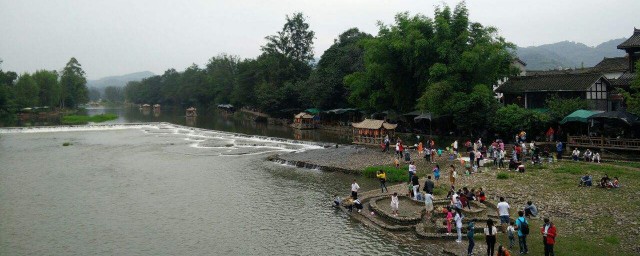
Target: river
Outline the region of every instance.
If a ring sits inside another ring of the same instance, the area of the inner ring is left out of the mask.
[[[367,227],[352,219],[345,213],[330,206],[332,194],[348,195],[352,175],[291,167],[265,161],[266,156],[276,153],[297,152],[320,147],[313,143],[241,135],[169,124],[125,125],[116,123],[147,121],[153,120],[135,120],[125,115],[109,126],[54,127],[30,129],[0,129],[0,255],[339,255],[380,255],[441,254],[436,247],[415,239],[414,235],[391,234]],[[364,190],[376,188],[376,181],[358,178]]]

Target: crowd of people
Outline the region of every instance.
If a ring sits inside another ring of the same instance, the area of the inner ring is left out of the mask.
[[[428,139],[413,146],[406,146],[400,139],[396,139],[394,163],[398,169],[403,161],[408,164],[408,195],[411,199],[424,202],[426,212],[424,220],[428,222],[434,221],[431,217],[434,211],[434,189],[440,180],[442,171],[440,166],[443,162],[459,160],[465,175],[469,175],[480,171],[486,162],[492,161],[494,168],[525,172],[525,164],[541,164],[545,161],[554,162],[562,158],[564,143],[555,140],[555,155],[544,144],[540,146],[534,141],[527,141],[525,131],[516,134],[514,141],[509,147],[509,155],[505,143],[502,139],[496,139],[486,146],[480,137],[476,141],[467,140],[464,144],[456,140],[449,147],[437,148],[433,139]],[[515,220],[511,219],[510,206],[502,196],[497,206],[499,226],[490,217],[487,221],[484,231],[488,255],[494,255],[498,227],[508,240],[508,244],[498,246],[497,255],[510,255],[509,252],[517,243],[520,255],[528,253],[529,219],[539,219],[538,207],[531,201],[527,201],[523,207],[517,210]],[[441,208],[446,219],[447,232],[451,233],[455,227],[457,235],[456,243],[462,242],[462,231],[465,221],[467,225],[468,252],[471,256],[475,245],[474,230],[476,219],[465,220],[464,209],[472,209],[472,201],[483,202],[488,198],[482,188],[471,188],[465,187],[456,190],[456,181],[460,172],[456,164],[448,164],[445,172],[448,176],[450,188],[446,197],[450,202],[448,206]],[[552,255],[558,229],[545,217],[544,222],[540,230],[546,255]],[[352,196],[343,203],[337,195],[335,205],[345,205],[351,211],[355,207],[360,213],[362,206],[357,194],[359,187],[354,179],[351,190]],[[572,160],[601,163],[601,154],[588,149],[582,154],[576,147],[571,154]],[[425,162],[433,164],[433,168],[421,187],[416,162],[423,157]],[[611,179],[606,175],[595,185],[605,188],[616,188],[620,186],[618,176]],[[398,193],[394,192],[390,197],[390,206],[392,215],[397,217],[401,207]],[[381,193],[387,193],[386,174],[383,170],[379,170],[376,175],[380,182]],[[592,186],[594,182],[590,174],[586,174],[580,178],[580,186]],[[387,136],[384,141],[383,151],[387,152],[393,147]],[[547,131],[547,142],[554,142],[553,130]],[[418,159],[411,159],[410,150],[417,151]],[[468,161],[464,156],[463,150],[468,154]]]

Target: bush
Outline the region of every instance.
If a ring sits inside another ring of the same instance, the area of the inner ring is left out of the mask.
[[[497,179],[508,179],[509,177],[508,173],[498,173],[497,175]]]
[[[72,144],[69,142],[65,142],[64,141],[63,146],[68,146]]]
[[[408,166],[404,165],[396,169],[395,166],[374,166],[366,167],[363,172],[363,176],[370,178],[376,178],[377,171],[382,169],[386,173],[387,181],[390,182],[408,181],[408,172],[405,170],[408,170]]]

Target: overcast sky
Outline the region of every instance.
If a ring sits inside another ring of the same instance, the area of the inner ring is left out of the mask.
[[[0,59],[4,60],[0,69],[20,72],[33,72],[39,69],[60,70],[71,57],[77,57],[89,79],[149,70],[159,75],[171,67],[181,71],[193,63],[203,66],[208,59],[221,53],[229,53],[245,58],[253,58],[260,54],[260,46],[265,43],[264,37],[281,29],[285,21],[285,15],[300,11],[308,17],[307,21],[316,34],[315,55],[319,58],[341,32],[354,27],[375,35],[377,31],[376,22],[392,23],[395,14],[399,12],[422,13],[432,18],[434,6],[445,3],[453,7],[460,1],[402,0],[377,1],[373,0],[316,0],[312,1],[294,0],[257,0],[253,1],[233,0],[184,1],[154,0],[145,1],[113,0],[104,1],[66,0],[0,0]],[[468,0],[467,4],[471,20],[499,28],[500,35],[520,46],[540,45],[566,40],[580,42],[593,46],[608,40],[631,36],[634,26],[640,27],[640,0]]]

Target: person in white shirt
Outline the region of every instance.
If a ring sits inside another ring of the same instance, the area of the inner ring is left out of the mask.
[[[395,216],[398,216],[399,205],[399,201],[397,192],[393,192],[395,193],[391,196],[391,203],[390,205],[392,210],[392,214]]]
[[[580,151],[576,148],[575,148],[572,153],[572,158],[574,161],[578,161],[579,159]]]
[[[592,161],[595,162],[600,163],[601,158],[599,152],[597,152],[593,154],[593,158]]]
[[[434,209],[433,201],[434,199],[433,195],[429,193],[425,193],[425,200],[426,216],[425,220],[429,222],[431,218],[431,214]]]
[[[359,198],[357,197],[357,193],[360,187],[359,186],[356,182],[356,180],[354,179],[351,186],[351,196],[355,199]]]
[[[461,244],[462,240],[462,230],[461,232],[462,226],[462,219],[464,218],[462,215],[460,210],[458,209],[456,209],[456,214],[454,218],[455,222],[456,222],[456,226],[458,237],[459,238],[455,241]]]
[[[509,211],[510,207],[508,203],[505,201],[504,197],[500,197],[500,201],[497,205],[498,212],[500,219],[501,227],[504,233],[505,231],[506,233],[506,225],[508,225],[510,221],[510,215]]]

